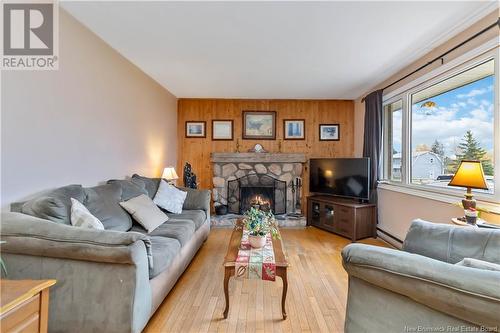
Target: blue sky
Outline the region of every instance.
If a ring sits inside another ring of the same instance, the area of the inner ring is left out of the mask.
[[[446,156],[454,157],[457,147],[467,130],[471,130],[483,149],[492,154],[493,150],[494,88],[494,76],[492,75],[464,86],[420,102],[412,106],[412,147],[414,151],[417,145],[424,144],[430,147],[436,139],[444,144]],[[400,115],[394,113],[394,131],[400,131]],[[399,153],[401,150],[400,133],[394,139],[394,147]],[[422,108],[421,105],[427,101],[437,103],[435,108]]]

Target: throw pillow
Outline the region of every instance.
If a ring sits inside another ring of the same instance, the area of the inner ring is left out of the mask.
[[[71,225],[78,227],[94,229],[104,230],[104,226],[100,220],[90,213],[88,209],[81,203],[77,200],[71,197]]]
[[[463,260],[457,263],[456,264],[456,265],[486,270],[496,271],[500,271],[500,265],[498,264],[485,261],[472,258],[464,258]]]
[[[123,202],[120,202],[120,205],[132,215],[135,220],[140,224],[150,233],[162,224],[168,220],[168,216],[159,209],[149,197],[147,194],[142,194],[139,196]]]
[[[182,191],[162,180],[161,179],[158,189],[155,196],[153,200],[155,204],[171,213],[177,214],[181,214],[182,212],[183,205],[188,192]]]

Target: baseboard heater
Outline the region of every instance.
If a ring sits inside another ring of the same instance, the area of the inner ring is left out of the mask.
[[[395,241],[401,245],[403,244],[403,240],[401,240],[395,236],[377,227],[377,231],[381,232],[384,235],[390,238]]]

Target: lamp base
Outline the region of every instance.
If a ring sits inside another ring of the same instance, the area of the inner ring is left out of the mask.
[[[467,197],[464,199],[462,199],[462,203],[464,210],[466,210],[472,208],[476,209],[476,200],[471,197]]]
[[[476,201],[477,200],[473,199],[472,190],[469,186],[465,195],[465,199],[462,200],[462,202],[464,210],[466,210],[472,208],[476,209]]]

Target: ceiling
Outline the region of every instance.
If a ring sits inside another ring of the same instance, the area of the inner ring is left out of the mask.
[[[141,2],[86,1],[82,2],[61,2],[61,6],[133,63],[179,98],[265,98],[284,99],[288,98],[349,99],[358,98],[376,85],[483,16],[495,9],[497,2],[465,1],[421,2]]]

